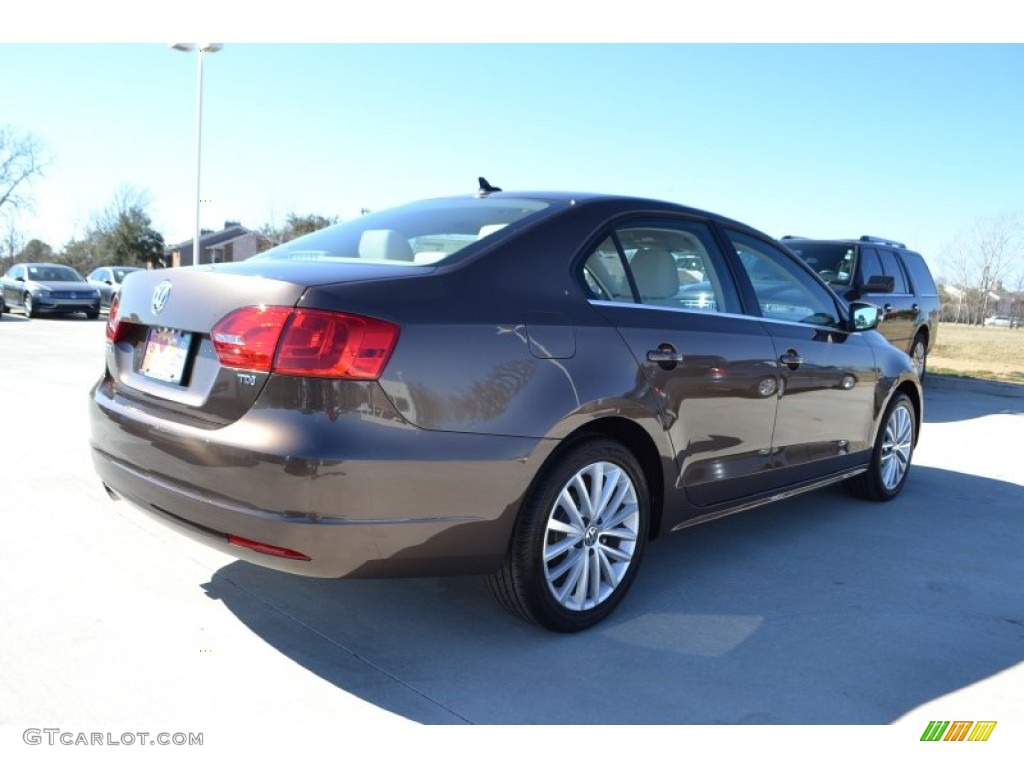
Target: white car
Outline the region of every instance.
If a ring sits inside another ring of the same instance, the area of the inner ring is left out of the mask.
[[[1003,315],[999,315],[997,316],[993,316],[985,319],[984,324],[986,326],[1013,327],[1016,323],[1016,319]]]

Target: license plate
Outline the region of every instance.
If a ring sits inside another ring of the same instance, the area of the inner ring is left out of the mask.
[[[147,377],[170,383],[181,384],[192,335],[192,333],[163,328],[150,328],[148,335],[145,352],[140,372]]]

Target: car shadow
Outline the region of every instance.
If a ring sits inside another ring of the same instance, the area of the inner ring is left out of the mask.
[[[268,644],[329,683],[382,709],[420,723],[555,724],[884,724],[935,698],[986,678],[1021,662],[1024,647],[1023,560],[1020,556],[1019,486],[919,465],[901,497],[890,504],[869,504],[830,487],[653,541],[632,592],[609,620],[576,636],[550,634],[503,613],[481,578],[338,581],[295,577],[237,561],[219,570],[203,588]]]

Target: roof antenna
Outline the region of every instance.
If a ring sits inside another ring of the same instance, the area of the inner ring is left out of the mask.
[[[486,196],[491,193],[503,191],[500,187],[493,186],[482,176],[478,178],[479,188],[477,194],[478,197]]]

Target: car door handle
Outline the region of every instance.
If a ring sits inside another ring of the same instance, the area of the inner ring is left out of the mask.
[[[654,363],[664,366],[670,367],[683,362],[684,356],[679,352],[670,344],[662,344],[657,349],[648,351],[646,355],[648,361]]]
[[[796,350],[790,349],[779,358],[780,362],[785,365],[794,370],[805,361]]]

